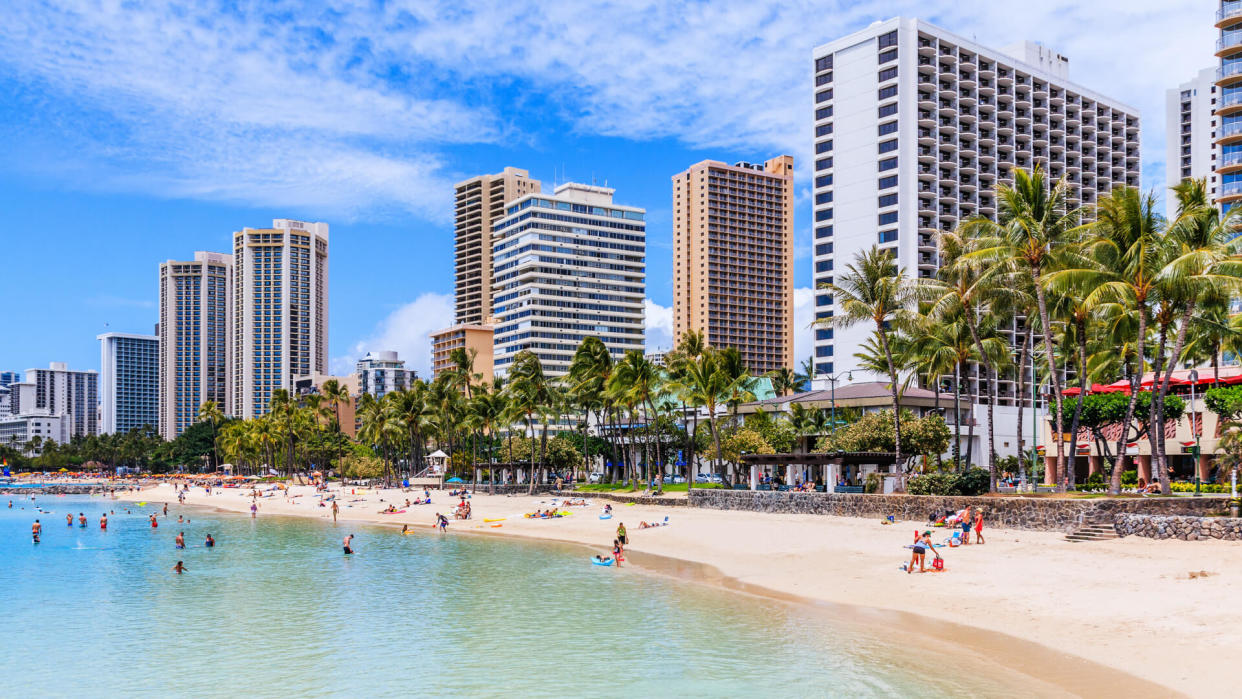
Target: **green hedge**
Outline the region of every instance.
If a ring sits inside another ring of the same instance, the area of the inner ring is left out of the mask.
[[[1200,492],[1209,493],[1231,493],[1230,485],[1226,484],[1211,484],[1205,483],[1200,485]],[[1193,482],[1175,482],[1170,484],[1173,492],[1195,492],[1195,486]]]
[[[973,468],[959,474],[949,473],[932,473],[911,477],[907,484],[907,492],[916,495],[954,495],[973,496],[985,494],[989,491],[990,479],[988,471],[980,468]]]

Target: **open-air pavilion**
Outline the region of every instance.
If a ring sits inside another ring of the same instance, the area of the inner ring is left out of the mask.
[[[867,476],[877,473],[883,482],[880,492],[888,493],[897,490],[902,474],[894,466],[897,454],[885,452],[832,452],[828,453],[802,453],[746,454],[741,457],[743,465],[749,467],[749,490],[767,489],[761,483],[764,475],[780,477],[789,486],[810,481],[817,484],[816,490],[820,492],[848,492],[861,493]],[[746,484],[739,484],[734,488],[745,488]]]

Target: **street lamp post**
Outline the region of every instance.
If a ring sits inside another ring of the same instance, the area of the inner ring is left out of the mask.
[[[1201,486],[1200,467],[1200,432],[1195,411],[1195,390],[1198,378],[1197,370],[1192,369],[1189,373],[1187,378],[1190,382],[1191,396],[1191,427],[1195,442],[1193,453],[1193,466],[1195,477],[1195,489],[1194,496],[1198,498],[1201,494],[1200,484]]]
[[[836,420],[835,415],[835,384],[843,378],[847,381],[852,381],[852,371],[847,371],[843,377],[840,373],[833,375],[826,375],[825,377],[830,383],[830,390],[831,423],[830,432],[835,435]]]

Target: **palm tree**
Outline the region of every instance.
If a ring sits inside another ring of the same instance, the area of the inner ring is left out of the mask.
[[[211,426],[212,442],[212,467],[213,471],[217,470],[219,466],[218,454],[216,446],[216,429],[218,424],[224,420],[224,416],[217,403],[209,400],[201,404],[198,413],[198,420],[209,422]]]
[[[629,407],[633,416],[635,406],[641,406],[644,414],[644,431],[646,435],[645,453],[652,437],[651,431],[655,407],[654,403],[661,383],[661,371],[647,359],[641,351],[631,349],[617,364],[609,382],[608,391],[617,398],[618,402]],[[656,444],[656,462],[661,463],[658,438]],[[630,434],[635,434],[635,428],[631,426]],[[636,475],[638,465],[634,463]],[[631,419],[631,425],[637,420]]]
[[[904,268],[899,268],[891,254],[873,245],[869,250],[859,253],[843,274],[836,276],[836,283],[824,285],[832,294],[835,316],[822,322],[842,329],[868,322],[873,324],[873,335],[877,338],[886,360],[894,416],[895,464],[901,466],[901,432],[897,367],[890,344],[891,327],[907,312],[915,297]]]
[[[719,466],[723,461],[722,451],[717,420],[718,408],[729,399],[732,382],[722,367],[719,351],[709,348],[693,360],[688,357],[679,362],[670,387],[680,395],[684,403],[696,409],[703,408],[707,414],[708,424],[716,454],[716,461]],[[695,473],[693,467],[687,481],[692,484]]]
[[[768,376],[772,382],[773,390],[777,395],[782,397],[796,391],[800,390],[802,383],[799,378],[798,374],[788,367],[781,367],[768,373]]]
[[[494,495],[495,478],[494,469],[494,455],[490,446],[496,427],[502,422],[507,409],[507,402],[503,393],[489,391],[484,387],[479,387],[470,403],[470,412],[484,433],[488,437],[489,443],[488,456],[491,491]]]
[[[527,432],[531,441],[529,494],[533,494],[536,478],[534,439],[535,439],[534,416],[543,414],[546,408],[551,402],[547,380],[538,356],[528,350],[524,350],[515,357],[510,374],[510,382],[507,389],[512,407],[525,420]]]
[[[320,392],[329,403],[331,407],[333,416],[333,428],[335,433],[341,434],[340,414],[341,406],[350,403],[351,399],[348,387],[343,384],[336,379],[328,379],[320,386]],[[338,439],[337,470],[341,470],[343,458],[343,441]]]
[[[572,359],[567,377],[568,383],[580,406],[589,413],[594,410],[597,425],[602,432],[608,434],[612,460],[616,461],[617,454],[615,432],[603,429],[611,414],[613,406],[612,400],[606,389],[614,370],[614,362],[608,349],[598,337],[588,336],[581,342]]]
[[[1048,367],[1048,377],[1053,390],[1057,473],[1065,473],[1064,443],[1060,436],[1064,433],[1062,380],[1052,343],[1051,329],[1045,286],[1047,273],[1057,268],[1056,262],[1076,236],[1082,210],[1068,206],[1069,190],[1064,178],[1049,186],[1042,165],[1029,172],[1020,168],[1012,169],[1013,183],[997,185],[998,221],[994,223],[983,219],[973,220],[966,225],[966,235],[978,239],[977,245],[966,255],[986,262],[1007,264],[1013,271],[1025,271],[1034,290]]]

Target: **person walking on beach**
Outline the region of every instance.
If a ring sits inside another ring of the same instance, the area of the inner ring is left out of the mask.
[[[184,532],[179,532],[175,540],[175,545],[177,549],[184,549],[185,547]]]
[[[983,516],[982,509],[977,509],[975,513],[974,527],[976,536],[976,543],[981,544],[985,543],[982,533],[983,523]]]
[[[173,568],[172,571],[178,574],[181,574],[187,570],[184,566],[182,561],[179,560]]]
[[[36,519],[32,526],[32,535],[33,543],[40,543],[40,536],[42,529],[40,521]]]
[[[351,534],[344,537],[343,542],[344,555],[350,555],[354,553],[352,546],[352,540],[355,536]]]
[[[443,515],[439,513],[436,513],[436,519],[437,525],[441,533],[445,533],[447,527],[449,523],[447,518]]]
[[[336,524],[339,510],[339,507],[335,499],[332,504],[332,515],[334,523]]]
[[[617,539],[622,546],[628,545],[627,533],[625,528],[624,523],[620,523],[617,530]]]

